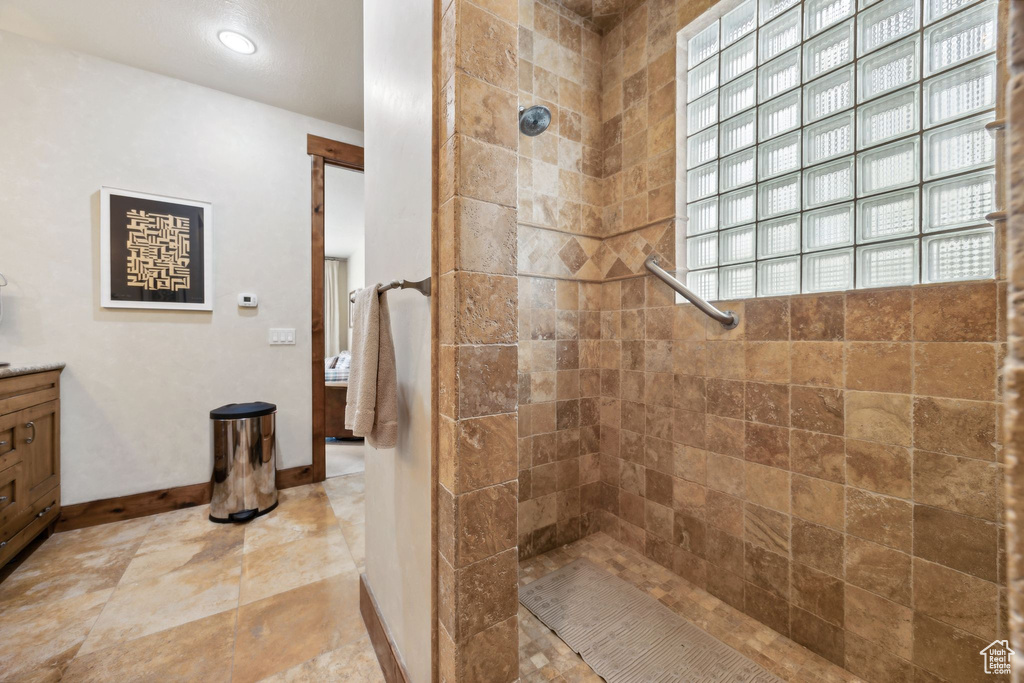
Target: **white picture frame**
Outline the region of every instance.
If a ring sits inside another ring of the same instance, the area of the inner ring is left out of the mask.
[[[101,304],[103,308],[129,309],[213,311],[213,238],[214,222],[213,203],[103,186],[100,193],[100,282]],[[178,237],[159,245],[160,237],[174,231]]]

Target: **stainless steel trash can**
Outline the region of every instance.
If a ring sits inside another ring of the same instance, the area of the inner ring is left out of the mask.
[[[269,512],[277,506],[278,494],[276,487],[276,446],[275,427],[276,405],[262,402],[224,405],[210,412],[214,461],[209,519],[217,523],[244,522]]]

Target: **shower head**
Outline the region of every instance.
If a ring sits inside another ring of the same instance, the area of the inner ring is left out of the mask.
[[[547,107],[540,105],[536,105],[528,108],[519,107],[519,127],[521,132],[526,135],[531,137],[536,136],[544,132],[550,124],[551,120],[551,112]]]

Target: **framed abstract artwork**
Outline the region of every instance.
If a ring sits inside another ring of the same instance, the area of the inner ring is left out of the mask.
[[[102,307],[109,308],[170,309],[213,311],[212,233],[213,229],[213,208],[211,203],[103,187],[101,191],[101,230],[100,253]]]

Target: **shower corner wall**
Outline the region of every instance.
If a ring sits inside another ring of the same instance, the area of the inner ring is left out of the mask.
[[[573,10],[548,0],[520,2],[520,105],[545,104],[554,113],[551,129],[535,138],[520,137],[518,250],[520,283],[519,438],[519,555],[523,560],[596,531],[618,532],[618,502],[611,472],[601,472],[601,448],[619,453],[610,436],[618,421],[620,334],[620,279],[631,279],[643,287],[643,259],[654,251],[670,264],[675,253],[674,124],[675,7],[671,1],[631,3],[627,12],[612,2],[609,15],[580,17]]]
[[[597,488],[599,439],[598,399],[601,388],[596,349],[600,333],[600,270],[594,259],[599,248],[604,197],[601,104],[601,38],[594,24],[555,2],[527,0],[520,3],[519,106],[546,105],[552,112],[550,128],[536,137],[520,136],[518,190],[519,370],[519,506],[518,547],[521,560],[585,536],[597,523],[593,498]]]

